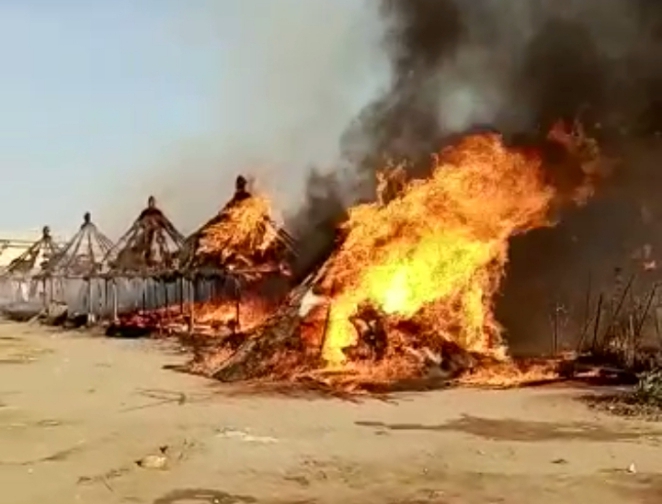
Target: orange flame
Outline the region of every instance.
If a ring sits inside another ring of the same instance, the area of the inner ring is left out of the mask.
[[[330,315],[322,356],[331,367],[347,362],[343,351],[355,343],[357,337],[349,319],[364,302],[376,307],[391,317],[404,319],[419,318],[440,338],[455,342],[468,351],[506,357],[500,329],[493,312],[493,299],[499,288],[508,256],[508,239],[514,235],[551,224],[550,211],[557,192],[543,177],[540,158],[536,153],[508,148],[497,133],[468,136],[433,158],[434,165],[430,178],[407,183],[399,194],[384,204],[364,204],[351,209],[345,226],[346,240],[332,258],[322,284],[331,299]],[[575,190],[586,192],[584,187]]]
[[[200,243],[200,253],[220,253],[219,261],[224,262],[229,254],[235,254],[243,250],[246,254],[265,253],[277,238],[277,231],[270,221],[271,209],[269,201],[261,196],[252,196],[224,210],[224,217],[204,230]]]
[[[243,331],[248,331],[260,325],[272,312],[274,308],[268,300],[260,298],[255,295],[246,299],[242,299],[240,304],[229,302],[220,303],[216,302],[201,303],[196,305],[194,309],[196,314],[196,323],[203,325],[214,325],[229,326],[236,325],[236,329]]]

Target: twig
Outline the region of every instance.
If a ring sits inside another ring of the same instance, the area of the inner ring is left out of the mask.
[[[602,311],[603,301],[604,297],[602,293],[599,296],[597,306],[594,324],[593,338],[591,346],[591,352],[595,351],[597,342],[600,323]]]
[[[559,304],[557,301],[554,306],[554,310],[552,324],[552,349],[551,347],[552,356],[553,358],[556,354],[558,342],[558,335],[559,325],[558,321],[559,309]]]
[[[658,287],[658,285],[654,284],[650,292],[642,314],[637,322],[636,329],[634,335],[637,340],[639,338],[644,325],[646,319],[650,310],[655,295]]]
[[[617,319],[624,304],[624,302],[629,292],[634,280],[635,276],[636,275],[632,274],[629,279],[619,299],[619,301],[615,309],[605,330],[604,337],[607,338],[614,324]]]
[[[591,319],[590,314],[590,305],[592,290],[592,277],[591,272],[589,272],[586,293],[585,297],[584,316],[584,320],[581,333],[579,341],[577,345],[577,350],[580,351],[583,346],[590,324]]]
[[[150,408],[175,403],[181,406],[187,402],[187,397],[185,393],[165,390],[140,390],[139,393],[144,396],[160,400],[152,403],[136,406],[124,408],[119,412],[128,412]],[[170,397],[162,397],[164,396],[172,396]]]
[[[631,312],[628,318],[628,331],[626,341],[625,354],[626,362],[626,366],[629,370],[634,365],[635,355],[636,354],[635,349],[635,317]]]

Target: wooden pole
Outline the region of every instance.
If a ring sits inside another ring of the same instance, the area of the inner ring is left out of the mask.
[[[195,322],[195,313],[196,291],[196,279],[192,279],[190,287],[190,311],[189,330],[189,334],[193,333]]]
[[[558,330],[558,310],[559,312],[558,302],[554,305],[553,324],[552,337],[551,352],[551,356],[555,358],[557,346]]]
[[[241,305],[241,292],[240,283],[237,278],[234,278],[235,284],[234,282],[235,290],[235,301],[236,307],[235,305],[236,315],[235,314],[236,321],[236,328],[237,332],[241,331],[240,315]]]
[[[45,309],[48,308],[47,290],[46,287],[46,277],[42,278],[42,292],[43,290],[42,298],[42,302]]]
[[[94,322],[94,311],[92,295],[92,285],[91,278],[87,277],[87,295],[88,299],[87,308],[87,317],[88,323]]]
[[[576,347],[577,352],[581,352],[584,344],[591,321],[591,314],[590,307],[591,303],[592,285],[592,275],[589,271],[587,288],[585,296],[584,311],[584,321],[582,326],[582,330]]]
[[[142,277],[141,289],[142,301],[142,312],[144,313],[146,310],[146,281],[144,277]]]
[[[594,326],[593,338],[590,350],[595,353],[597,343],[600,324],[602,312],[603,298],[602,292],[599,296],[597,306],[595,317]]]
[[[114,277],[112,285],[113,291],[113,323],[117,323],[119,319],[118,316],[118,294],[117,279],[115,278]]]
[[[180,308],[180,312],[183,316],[184,312],[184,278],[179,276],[176,286],[179,292],[178,293]]]
[[[168,321],[170,317],[169,311],[170,309],[169,302],[169,297],[168,293],[169,285],[167,282],[163,281],[161,285],[163,286],[164,303],[165,307],[165,312],[167,319]]]

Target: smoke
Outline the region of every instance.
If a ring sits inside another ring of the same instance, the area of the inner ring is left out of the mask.
[[[300,0],[269,2],[231,0],[223,3],[202,1],[180,24],[184,44],[197,44],[206,51],[215,48],[218,60],[213,79],[204,86],[219,89],[208,105],[200,134],[173,140],[159,152],[142,156],[131,187],[123,187],[123,206],[112,204],[113,222],[103,224],[114,235],[128,225],[151,193],[183,232],[189,232],[221,206],[230,195],[234,178],[240,171],[257,180],[257,187],[271,195],[276,207],[291,214],[296,208],[309,208],[306,185],[311,165],[327,174],[332,167],[345,203],[366,194],[353,192],[355,179],[371,181],[375,168],[383,165],[384,157],[427,157],[445,135],[484,124],[509,132],[544,128],[550,120],[579,113],[598,118],[605,131],[624,125],[642,131],[658,128],[662,100],[658,99],[662,73],[659,29],[662,9],[642,0],[406,0],[305,2]],[[328,206],[335,212],[337,201]]]
[[[443,95],[440,91],[440,70],[444,62],[456,54],[466,34],[458,5],[452,0],[431,1],[427,0],[400,1],[396,0],[384,0],[381,4],[381,13],[386,24],[383,46],[389,57],[391,72],[391,82],[387,92],[363,110],[342,138],[344,154],[361,169],[371,173],[384,157],[408,157],[425,152],[430,153],[441,132],[440,128],[439,111],[443,101]]]
[[[642,1],[613,0],[571,1],[534,0],[526,3],[512,0],[381,0],[381,12],[385,28],[384,47],[390,61],[391,81],[387,91],[362,111],[346,133],[343,142],[346,156],[364,166],[373,166],[380,156],[427,156],[443,134],[463,131],[478,124],[487,124],[507,132],[525,131],[546,126],[560,117],[571,118],[580,113],[598,118],[607,125],[627,123],[642,130],[651,129],[652,110],[658,108],[656,95],[662,75],[659,64],[662,53],[659,38],[662,10]]]
[[[385,60],[379,48],[381,27],[371,3],[351,0],[328,0],[324,1],[282,0],[275,2],[232,0],[221,2],[203,0],[172,28],[194,58],[196,46],[205,54],[211,53],[217,60],[209,62],[211,76],[200,84],[202,92],[213,88],[197,134],[187,138],[175,138],[159,152],[150,153],[138,160],[131,187],[122,187],[122,206],[112,200],[112,222],[102,222],[104,229],[115,236],[129,225],[144,206],[148,196],[153,193],[159,206],[183,233],[191,232],[222,207],[231,196],[237,174],[242,173],[255,181],[255,188],[267,194],[273,202],[276,211],[288,213],[305,204],[306,182],[311,165],[324,174],[338,166],[338,139],[349,121],[372,99],[387,77]],[[100,211],[100,218],[109,213]]]
[[[218,101],[208,104],[212,127],[199,136],[164,149],[136,185],[141,195],[125,193],[124,215],[113,206],[117,220],[128,223],[140,209],[148,194],[154,193],[163,209],[185,233],[198,226],[228,198],[237,172],[250,175],[287,215],[289,228],[302,241],[302,264],[310,264],[333,240],[333,232],[349,204],[372,193],[374,173],[390,157],[426,158],[450,135],[478,126],[490,126],[508,134],[544,132],[552,120],[580,116],[606,144],[616,146],[628,166],[592,204],[567,216],[560,226],[518,239],[513,245],[512,261],[504,298],[512,300],[503,321],[522,320],[518,332],[528,334],[535,324],[520,315],[522,306],[538,303],[526,313],[543,312],[558,288],[576,289],[576,279],[584,276],[589,264],[615,262],[651,228],[641,227],[641,199],[654,218],[658,211],[649,180],[661,156],[659,148],[643,147],[641,138],[662,127],[662,6],[642,0],[389,0],[359,2],[352,0],[255,2],[211,2],[187,23],[197,38],[223,37],[223,49],[219,51]]]
[[[522,133],[539,138],[555,120],[580,118],[608,150],[622,159],[624,168],[588,207],[567,213],[559,226],[519,238],[513,244],[511,263],[499,312],[512,338],[522,346],[537,347],[549,332],[549,307],[560,300],[576,305],[585,292],[576,283],[593,268],[594,280],[629,258],[631,251],[652,235],[651,221],[662,209],[655,201],[650,181],[662,156],[658,145],[649,146],[644,139],[662,128],[662,8],[644,0],[453,0],[381,0],[381,14],[385,29],[383,45],[391,71],[389,86],[353,120],[340,141],[348,163],[356,167],[364,191],[372,192],[375,169],[383,167],[385,158],[408,156],[413,162],[412,176],[420,175],[417,160],[425,160],[445,139],[478,126],[489,126],[514,137]]]

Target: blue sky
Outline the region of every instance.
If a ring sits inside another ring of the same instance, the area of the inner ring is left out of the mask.
[[[306,125],[323,117],[329,90],[352,105],[332,123],[335,130],[348,120],[376,83],[369,80],[372,71],[361,60],[351,64],[351,76],[344,72],[346,58],[357,53],[367,62],[369,49],[352,48],[352,43],[368,47],[373,41],[349,39],[359,10],[348,0],[330,1],[288,0],[0,0],[0,26],[0,231],[5,232],[38,228],[47,223],[58,233],[72,234],[86,209],[92,210],[95,220],[112,228],[111,235],[129,224],[151,191],[173,201],[173,220],[184,219],[188,228],[227,196],[227,182],[247,159],[245,152],[252,148],[256,165],[280,151],[280,161],[290,161],[295,144],[302,142],[312,129]],[[190,176],[205,187],[205,201],[190,194],[174,195]],[[314,64],[323,66],[311,69],[320,80],[310,78],[291,91],[296,71]],[[288,132],[288,154],[283,155],[283,134],[273,134],[279,114]],[[241,155],[225,156],[240,136],[246,147]],[[210,188],[217,170],[227,172],[222,184]],[[296,161],[302,164],[316,161],[314,153]],[[337,142],[337,131],[330,130],[326,142]],[[281,70],[284,77],[269,82]],[[306,108],[292,106],[303,99]],[[183,215],[190,206],[192,215]],[[309,26],[311,19],[320,26]]]
[[[172,26],[185,2],[164,0],[150,1],[115,0],[111,2],[24,0],[0,2],[0,59],[3,63],[0,87],[0,229],[20,230],[50,223],[53,228],[71,226],[85,209],[97,207],[103,189],[130,175],[128,160],[160,149],[179,138],[196,134],[207,125],[205,102],[211,92],[205,70],[210,50],[217,54],[214,47],[195,48],[185,45]]]

